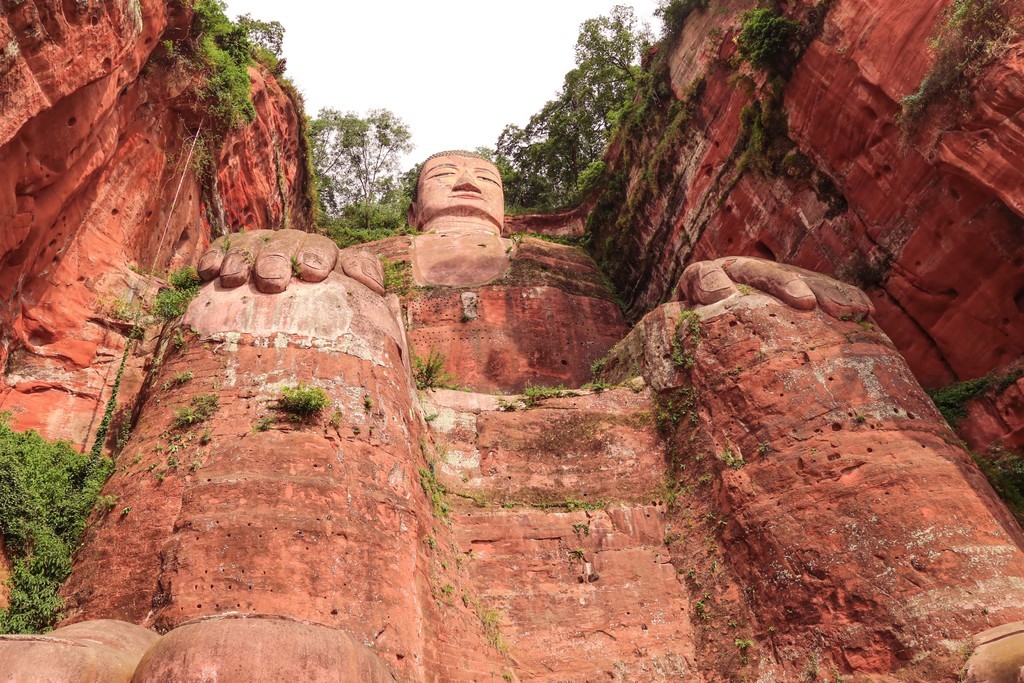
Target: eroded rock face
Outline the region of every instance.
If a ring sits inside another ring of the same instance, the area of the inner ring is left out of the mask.
[[[888,339],[871,324],[840,321],[820,310],[799,311],[757,292],[736,292],[727,299],[689,311],[677,304],[664,305],[644,318],[611,355],[604,371],[610,380],[631,375],[637,366],[660,393],[664,414],[672,426],[677,469],[686,488],[711,484],[711,515],[720,521],[722,557],[746,591],[760,637],[771,643],[782,671],[828,657],[840,673],[906,671],[912,680],[934,680],[959,668],[961,654],[942,644],[964,639],[989,626],[1014,620],[1024,613],[1024,555],[1020,530],[929,401]],[[724,588],[708,614],[729,609]],[[695,565],[695,581],[707,581],[707,570]]]
[[[17,428],[35,428],[47,437],[68,439],[82,448],[90,447],[119,364],[133,304],[142,296],[152,296],[158,283],[139,272],[175,268],[194,261],[209,242],[213,231],[308,225],[308,208],[304,190],[308,181],[301,151],[297,108],[274,78],[259,68],[250,69],[256,118],[251,125],[228,132],[213,164],[215,173],[204,190],[191,171],[188,160],[194,134],[205,113],[194,92],[198,77],[162,54],[161,40],[183,38],[192,14],[177,2],[77,3],[32,0],[13,6],[0,20],[0,75],[0,96],[4,113],[0,129],[0,293],[0,410],[12,410]],[[141,386],[143,358],[131,359],[121,388],[127,404]]]
[[[592,379],[591,368],[628,330],[611,292],[592,260],[582,250],[527,237],[510,251],[507,274],[478,287],[415,287],[405,299],[405,319],[413,352],[425,359],[432,350],[445,356],[445,369],[451,376],[450,383],[480,392],[520,392],[528,385],[578,387]],[[365,246],[388,261],[407,262],[416,248],[404,236]]]
[[[85,683],[129,683],[138,664],[149,647],[159,640],[159,635],[145,628],[117,620],[96,620],[63,627],[44,635],[0,635],[0,667],[11,680],[43,680],[58,683],[81,681]]]
[[[629,681],[704,680],[694,653],[695,630],[690,620],[692,606],[664,544],[673,531],[662,496],[666,471],[663,440],[654,427],[652,395],[640,385],[545,400],[536,407],[509,410],[519,399],[439,390],[424,396],[424,410],[437,416],[430,423],[437,442],[445,445],[437,467],[449,489],[461,495],[453,516],[453,530],[475,595],[500,623],[500,635],[517,676],[524,680],[585,681],[617,677]],[[474,680],[466,675],[446,670],[453,680]]]
[[[344,629],[415,670],[423,664],[423,589],[419,576],[421,537],[429,516],[419,481],[419,423],[410,419],[414,397],[409,385],[404,339],[393,303],[350,278],[333,274],[317,285],[296,282],[282,295],[263,295],[250,285],[224,290],[217,282],[206,285],[184,319],[186,332],[178,348],[171,347],[147,399],[147,409],[121,459],[128,467],[114,475],[106,488],[119,498],[117,511],[95,524],[67,589],[70,619],[111,617],[168,630],[194,618],[226,612],[280,614]],[[283,389],[303,382],[323,388],[331,398],[318,420],[308,424],[275,407]],[[184,425],[179,412],[201,400],[212,397],[219,406],[208,419]]]
[[[607,356],[602,378],[625,385],[520,396],[413,390],[405,328],[410,310],[344,273],[366,274],[370,262],[349,252],[320,283],[293,277],[278,294],[258,291],[278,255],[303,248],[292,234],[256,235],[235,247],[256,249],[244,280],[226,254],[167,344],[138,426],[104,492],[118,498],[116,509],[96,519],[65,589],[71,623],[113,617],[169,633],[143,656],[134,680],[158,680],[214,662],[225,673],[273,659],[267,673],[318,679],[307,658],[278,656],[278,652],[329,652],[329,668],[352,666],[373,680],[478,680],[496,676],[536,680],[714,680],[739,672],[786,681],[813,667],[882,679],[942,681],[963,665],[960,647],[975,632],[1024,617],[1024,536],[945,426],[891,343],[871,322],[845,320],[871,311],[861,292],[827,278],[769,262],[734,259],[693,266],[678,289],[689,300],[713,299],[691,310],[672,302],[647,315]],[[292,420],[278,408],[282,389],[299,381],[324,388],[332,400],[322,415],[310,421]],[[568,253],[539,241],[532,257],[558,256],[543,286],[570,295],[568,275],[578,272]],[[239,642],[251,642],[252,657],[232,658]],[[495,333],[515,329],[515,320],[493,319]],[[214,399],[215,411],[193,420],[194,411]],[[411,310],[430,291],[405,295]],[[401,242],[369,246],[401,251]]]

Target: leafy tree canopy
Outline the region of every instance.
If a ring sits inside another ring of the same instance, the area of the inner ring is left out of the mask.
[[[319,194],[323,230],[343,246],[386,236],[404,225],[409,202],[407,183],[399,176],[399,161],[412,149],[410,129],[400,118],[386,109],[373,109],[363,117],[351,112],[343,113],[335,109],[324,108],[310,124],[309,130],[313,162]]]
[[[652,40],[648,27],[637,20],[631,7],[618,5],[613,8],[610,15],[589,19],[582,24],[575,48],[576,67],[566,74],[562,88],[554,100],[550,101],[522,127],[510,123],[502,132],[497,142],[496,161],[503,174],[506,202],[512,209],[525,207],[548,209],[568,204],[578,199],[581,192],[580,176],[591,165],[598,162],[616,122],[615,112],[631,97],[640,74],[639,59]]]

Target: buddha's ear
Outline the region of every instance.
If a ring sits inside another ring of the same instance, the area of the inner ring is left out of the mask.
[[[407,217],[406,222],[409,227],[416,229],[419,227],[416,223],[418,212],[418,203],[414,201],[410,203],[409,208],[407,212]]]

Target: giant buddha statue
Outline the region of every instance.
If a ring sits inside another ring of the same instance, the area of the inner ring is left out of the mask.
[[[443,152],[429,157],[423,165],[418,182],[416,196],[409,210],[409,223],[422,233],[413,241],[412,262],[413,277],[418,285],[435,286],[480,286],[490,282],[508,271],[512,242],[501,238],[504,215],[504,203],[500,175],[495,165],[481,156],[465,152]]]
[[[502,191],[496,167],[475,154],[447,151],[425,162],[410,219],[418,234],[340,250],[324,237],[291,230],[236,233],[215,241],[198,264],[205,285],[182,319],[161,340],[137,426],[103,492],[119,502],[113,511],[96,513],[64,590],[67,619],[49,635],[0,638],[0,668],[15,679],[126,681],[255,681],[726,680],[795,680],[813,670],[877,681],[946,680],[958,671],[974,633],[988,646],[1002,634],[985,630],[1024,618],[1024,538],[883,333],[871,323],[872,304],[860,290],[823,275],[741,255],[694,263],[683,272],[674,297],[628,329],[594,263],[580,249],[531,238],[502,238]],[[417,389],[411,370],[432,351],[446,357],[452,388]],[[289,413],[281,397],[304,387],[322,389],[328,405],[306,416]],[[400,296],[387,290],[381,256],[390,270],[412,274]],[[1014,664],[990,646],[971,674]],[[191,422],[182,411],[199,404],[215,407],[208,417]]]

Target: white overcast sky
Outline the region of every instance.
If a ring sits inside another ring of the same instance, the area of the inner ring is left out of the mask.
[[[287,59],[287,72],[304,95],[310,117],[325,106],[361,114],[372,108],[389,108],[410,126],[416,147],[403,166],[408,167],[437,151],[492,146],[507,123],[522,125],[560,90],[564,74],[574,66],[574,45],[582,21],[608,13],[615,4],[630,5],[657,35],[661,22],[652,16],[658,0],[543,0],[481,1],[377,0],[331,3],[308,0],[227,0],[229,17],[247,13],[258,19],[280,21],[285,28],[284,55]]]

